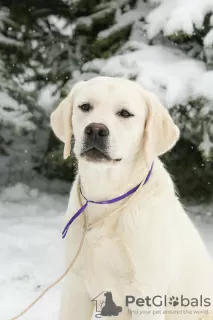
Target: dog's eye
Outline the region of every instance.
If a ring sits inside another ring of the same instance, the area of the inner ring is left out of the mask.
[[[92,108],[90,104],[88,103],[84,103],[78,107],[84,112],[87,112]]]
[[[125,109],[123,109],[116,114],[120,116],[120,117],[127,118],[134,116],[134,115],[130,113],[130,112]]]

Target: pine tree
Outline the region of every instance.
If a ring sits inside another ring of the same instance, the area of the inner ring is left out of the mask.
[[[21,97],[26,97],[26,84],[34,89],[29,95],[34,102],[33,110],[40,110],[38,104],[40,91],[50,88],[52,93],[58,93],[57,98],[65,96],[77,80],[90,78],[99,74],[125,77],[136,81],[159,96],[163,104],[168,108],[181,130],[181,139],[173,151],[164,157],[171,171],[177,179],[177,183],[184,196],[208,197],[212,195],[212,188],[211,184],[212,176],[213,133],[212,129],[213,113],[213,97],[212,93],[213,73],[213,4],[211,0],[198,1],[196,7],[193,0],[114,0],[109,1],[101,0],[55,0],[48,3],[43,1],[25,0],[20,3],[3,0],[4,10],[4,18],[0,20],[0,32],[6,40],[2,46],[0,41],[0,47],[4,73],[4,78],[8,73],[16,83],[16,91],[23,92]],[[43,156],[43,162],[39,164],[39,170],[50,177],[58,177],[58,171],[62,179],[73,179],[72,161],[63,162],[61,149],[62,145],[47,128],[45,133],[50,135],[46,151]],[[45,110],[47,121],[49,110]]]
[[[13,63],[13,58],[24,50],[24,43],[19,39],[17,31],[19,28],[18,24],[12,18],[9,8],[2,7],[0,11],[0,51],[1,55],[0,66],[0,164],[1,178],[0,185],[4,185],[20,179],[29,179],[33,174],[33,168],[37,166],[41,161],[46,150],[47,139],[49,134],[45,132],[45,120],[44,113],[37,103],[38,96],[34,86],[27,86],[20,72],[24,65],[18,64],[16,58]],[[27,68],[25,65],[25,73]]]

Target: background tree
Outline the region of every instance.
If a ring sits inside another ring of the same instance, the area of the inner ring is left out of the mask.
[[[73,180],[73,158],[65,162],[61,158],[62,146],[50,131],[48,117],[52,108],[71,88],[76,81],[99,75],[122,76],[136,81],[159,96],[161,100],[170,111],[181,130],[181,139],[172,153],[168,153],[164,158],[184,197],[206,199],[212,196],[212,187],[213,119],[213,97],[212,93],[213,75],[213,4],[208,0],[200,1],[195,7],[193,0],[163,0],[121,0],[117,1],[93,0],[55,0],[48,3],[43,1],[23,0],[21,4],[13,1],[3,0],[0,17],[1,86],[0,91],[7,94],[25,108],[20,107],[18,112],[25,115],[24,120],[33,122],[33,126],[23,125],[29,132],[20,135],[20,141],[25,137],[27,143],[19,142],[19,146],[27,144],[31,145],[30,138],[34,131],[34,143],[37,157],[30,151],[28,161],[30,165],[19,170],[15,164],[8,169],[7,177],[20,178],[19,172],[28,172],[27,176],[37,172],[50,178]],[[0,112],[7,112],[12,132],[18,125],[13,123],[8,99],[1,99],[0,104]],[[5,136],[8,126],[4,120],[1,124],[1,151],[5,149]],[[2,151],[2,159],[15,159],[9,143],[6,152]],[[18,146],[16,154],[21,163],[24,153]],[[42,131],[42,144],[37,140],[41,138]],[[38,152],[35,146],[40,146]]]

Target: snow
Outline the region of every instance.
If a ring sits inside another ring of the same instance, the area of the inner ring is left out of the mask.
[[[1,32],[2,31],[4,30],[4,24],[6,24],[12,26],[14,25],[14,22],[9,19],[9,15],[6,9],[6,8],[3,7],[0,11],[0,43],[2,46],[2,44],[14,46],[20,46],[21,44],[17,41],[4,36]]]
[[[112,8],[114,7],[113,3],[108,5],[110,6],[107,8],[102,9],[101,6],[102,8],[101,4],[98,6],[99,8],[100,9],[96,12],[88,16],[84,16],[77,19],[77,24],[75,25],[82,25],[88,29],[91,28],[95,20],[100,20],[101,18],[104,19],[106,15],[113,12]]]
[[[192,35],[195,29],[202,29],[204,19],[206,14],[213,11],[213,0],[163,0],[157,8],[151,11],[147,18],[148,25],[147,28],[149,38],[152,38],[156,36],[162,31],[164,35],[171,35],[179,31],[182,31],[188,35]]]
[[[96,59],[83,65],[83,72],[88,72],[95,71],[103,75],[118,76],[129,78],[133,77],[145,88],[156,93],[165,104],[169,108],[179,104],[186,104],[192,94],[198,97],[199,93],[199,88],[200,78],[205,75],[203,82],[208,74],[204,63],[189,58],[180,51],[176,49],[167,48],[159,45],[150,46],[146,44],[134,42],[128,42],[119,55],[114,56],[106,60]],[[212,90],[210,84],[205,87],[204,93],[210,97],[212,96]],[[134,47],[135,51],[131,52]],[[127,50],[131,47],[131,51]]]
[[[198,96],[202,96],[211,101],[213,101],[213,92],[212,88],[213,80],[213,71],[207,71],[209,72],[204,72],[202,75],[195,83],[193,95]]]
[[[2,44],[14,46],[22,46],[20,45],[22,44],[17,41],[4,36],[5,35],[0,34],[0,44]]]
[[[15,186],[5,189],[0,196],[0,249],[1,253],[0,260],[1,271],[0,276],[0,319],[6,320],[18,313],[63,272],[63,255],[61,233],[63,222],[62,213],[64,212],[67,199],[56,195],[50,196],[42,193],[35,189],[30,190],[27,186],[20,184]],[[37,320],[42,319],[51,320],[58,319],[57,315],[60,301],[60,285],[59,285],[49,293],[33,310],[23,317],[23,320]]]
[[[17,101],[11,97],[6,93],[4,92],[0,92],[0,98],[1,104],[2,104],[6,106],[6,105],[12,107],[10,108],[18,109],[19,105]]]
[[[68,23],[66,19],[62,18],[58,18],[57,16],[52,15],[48,17],[50,24],[54,25],[59,31],[60,29],[61,34],[65,36],[67,35],[71,37],[72,37],[73,32],[74,28],[74,25]]]
[[[0,277],[0,319],[5,320],[9,319],[21,311],[64,271],[63,260],[63,241],[61,238],[61,233],[63,226],[63,215],[68,200],[67,196],[49,195],[36,189],[31,189],[25,185],[21,184],[17,185],[4,189],[0,195],[0,264],[1,268]],[[61,284],[49,292],[37,305],[22,318],[24,320],[57,320],[60,304]],[[213,230],[212,211],[213,205],[208,207],[198,206],[189,208],[192,213],[194,211],[193,219],[196,226],[197,225],[206,244],[207,248],[213,256]],[[199,213],[207,212],[206,221],[201,219]]]
[[[131,10],[121,15],[119,14],[121,13],[117,12],[116,24],[111,27],[110,28],[105,30],[98,33],[98,39],[104,39],[109,37],[110,35],[115,33],[130,25],[135,21],[139,19],[144,16],[144,13],[139,6],[136,10]]]
[[[59,94],[59,92],[57,90],[57,86],[55,85],[48,84],[39,91],[38,100],[38,105],[40,105],[42,107],[46,114],[50,114],[56,101],[58,101],[60,97]]]
[[[11,97],[8,93],[0,91],[0,124],[2,123],[5,125],[15,125],[16,128],[19,128],[24,129],[30,131],[35,129],[36,128],[35,124],[31,121],[32,114],[28,111],[28,108],[24,105],[19,104],[16,100]]]
[[[213,44],[213,29],[210,29],[210,30],[207,34],[204,39],[204,46],[206,47],[211,46],[212,48]]]
[[[88,16],[90,17],[80,17],[78,20],[78,24],[81,24],[88,28],[90,28],[92,25],[92,16]]]
[[[213,143],[212,143],[208,133],[207,131],[204,131],[202,143],[198,146],[198,149],[201,151],[203,151],[205,156],[208,157],[213,147]]]

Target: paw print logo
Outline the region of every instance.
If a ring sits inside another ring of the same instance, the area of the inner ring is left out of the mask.
[[[179,301],[178,297],[173,296],[169,298],[169,304],[173,306],[174,307],[178,306],[179,305]]]

